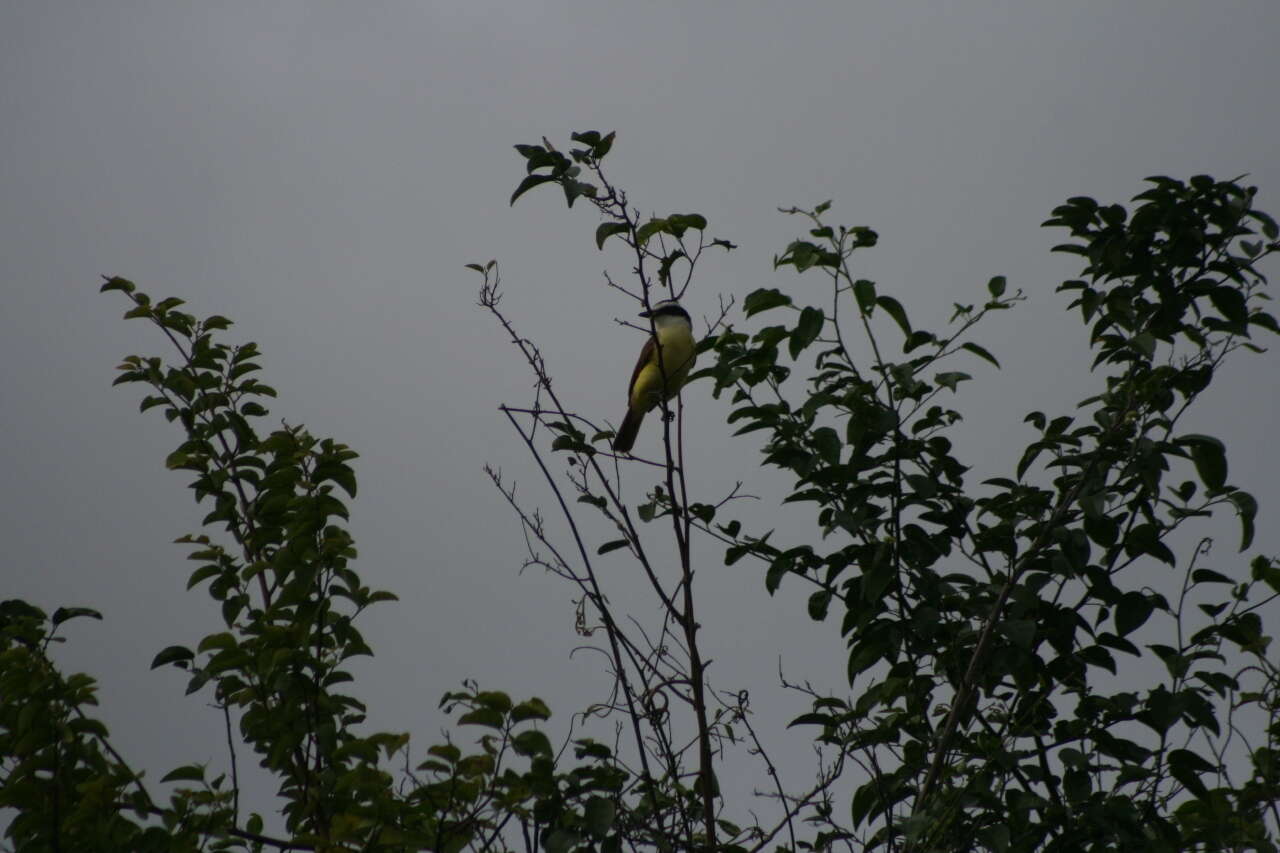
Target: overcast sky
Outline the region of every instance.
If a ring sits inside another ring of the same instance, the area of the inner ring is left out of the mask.
[[[614,323],[635,309],[603,284],[602,270],[625,276],[626,257],[594,249],[595,214],[583,204],[570,211],[546,188],[507,206],[524,166],[510,146],[585,129],[617,130],[611,174],[645,212],[700,211],[737,252],[707,257],[686,303],[696,317],[713,311],[718,295],[780,285],[804,300],[821,282],[771,270],[770,260],[801,228],[775,208],[834,199],[832,221],[876,227],[882,243],[859,257],[859,272],[902,301],[919,325],[937,328],[956,301],[979,301],[987,278],[1003,273],[1029,300],[977,332],[1005,369],[966,365],[978,377],[956,401],[968,418],[956,441],[978,471],[1008,473],[1032,430],[1020,420],[1031,409],[1062,413],[1093,391],[1081,328],[1053,287],[1077,268],[1046,250],[1061,237],[1038,226],[1069,195],[1124,202],[1153,174],[1251,175],[1263,208],[1280,214],[1280,119],[1275,111],[1280,3],[1258,2],[994,3],[126,2],[9,1],[0,4],[0,460],[0,537],[9,551],[0,596],[102,609],[106,621],[75,623],[62,660],[101,679],[103,712],[122,750],[157,777],[189,759],[225,765],[220,718],[198,699],[184,699],[181,674],[147,669],[159,648],[194,641],[220,624],[203,592],[184,592],[191,565],[171,541],[200,522],[183,477],[162,466],[180,436],[155,412],[138,414],[139,389],[109,387],[121,355],[167,353],[155,329],[121,319],[121,295],[96,295],[100,274],[128,276],[153,295],[186,298],[193,313],[231,316],[230,341],[257,340],[265,354],[263,380],[281,390],[271,414],[348,443],[361,453],[352,525],[366,582],[402,597],[373,611],[363,628],[378,657],[358,669],[374,726],[414,732],[421,751],[439,731],[438,696],[464,679],[551,701],[561,723],[605,688],[591,656],[573,657],[572,590],[535,571],[517,574],[524,548],[517,524],[481,471],[485,462],[501,467],[529,502],[549,504],[534,469],[496,405],[528,403],[531,380],[491,319],[474,306],[477,278],[464,263],[500,260],[510,313],[542,348],[569,406],[616,423],[639,339]],[[756,566],[724,567],[714,542],[696,542],[705,640],[720,688],[747,687],[777,718],[804,710],[775,687],[779,655],[789,672],[841,689],[845,655],[835,626],[808,623],[799,586],[769,599]],[[1191,428],[1223,437],[1231,448],[1231,482],[1255,493],[1269,519],[1278,502],[1276,353],[1239,361]],[[754,437],[727,440],[726,405],[695,385],[686,397],[699,500],[716,501],[739,479],[763,499],[743,516],[772,527],[783,481],[759,469]],[[646,614],[651,606],[620,559],[611,594]],[[1234,526],[1225,524],[1214,567],[1239,573]],[[1280,538],[1264,520],[1254,550],[1276,554]],[[629,498],[640,500],[646,480],[632,477]],[[650,428],[636,450],[656,447]]]

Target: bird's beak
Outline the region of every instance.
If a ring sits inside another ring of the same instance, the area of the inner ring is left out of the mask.
[[[643,318],[647,318],[652,315],[652,311],[647,310],[640,312],[637,316]]]

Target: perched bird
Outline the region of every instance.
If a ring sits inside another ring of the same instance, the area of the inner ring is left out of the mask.
[[[654,331],[642,349],[633,372],[628,389],[628,409],[611,446],[616,452],[625,453],[631,450],[645,414],[658,405],[661,398],[670,399],[679,391],[695,361],[695,343],[690,316],[676,300],[664,300],[654,305],[651,310],[643,312],[638,316],[652,319]]]

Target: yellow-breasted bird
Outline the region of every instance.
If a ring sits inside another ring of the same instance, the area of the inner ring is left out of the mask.
[[[693,366],[696,356],[690,315],[676,300],[663,300],[638,316],[652,319],[653,332],[642,349],[632,374],[628,390],[628,406],[626,414],[611,445],[616,452],[625,453],[631,450],[645,414],[654,408],[664,396],[668,401],[679,391]]]

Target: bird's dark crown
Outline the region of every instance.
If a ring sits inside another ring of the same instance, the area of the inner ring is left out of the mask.
[[[676,300],[664,300],[654,304],[650,310],[641,312],[639,317],[654,317],[671,316],[682,317],[687,320],[691,319],[687,311]]]

